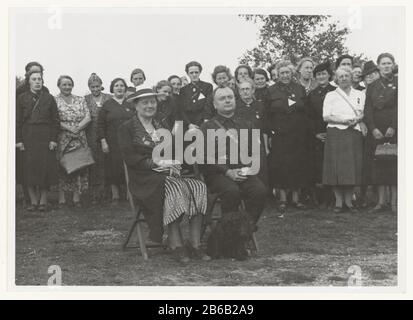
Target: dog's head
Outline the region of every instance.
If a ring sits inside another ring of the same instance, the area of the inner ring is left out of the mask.
[[[235,235],[240,239],[245,240],[249,240],[251,236],[257,229],[256,225],[255,225],[250,217],[247,212],[241,210],[237,211],[225,213],[221,219],[222,224],[224,229],[229,233]]]

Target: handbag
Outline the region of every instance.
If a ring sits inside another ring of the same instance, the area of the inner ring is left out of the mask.
[[[85,168],[89,166],[94,164],[95,162],[93,158],[91,149],[87,146],[82,145],[82,147],[73,150],[68,152],[65,152],[71,141],[77,138],[73,138],[67,145],[60,160],[61,167],[63,167],[67,174],[71,174],[77,171]]]
[[[386,143],[377,145],[375,151],[375,157],[383,159],[384,158],[393,158],[397,157],[397,144]]]

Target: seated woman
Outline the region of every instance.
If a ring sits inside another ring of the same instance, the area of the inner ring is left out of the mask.
[[[190,257],[205,260],[211,259],[200,250],[200,240],[202,220],[207,208],[207,190],[205,184],[200,180],[179,177],[179,174],[170,175],[163,172],[176,172],[176,165],[157,160],[152,154],[155,146],[162,142],[156,130],[163,128],[155,118],[157,107],[157,94],[150,88],[138,90],[127,99],[133,103],[136,111],[132,117],[120,126],[118,134],[119,145],[122,156],[129,170],[130,183],[129,188],[134,197],[145,207],[144,214],[150,230],[149,239],[158,243],[162,242],[163,226],[167,226],[169,245],[178,261],[187,262]],[[189,244],[187,249],[184,246],[179,224],[185,214],[189,217]]]

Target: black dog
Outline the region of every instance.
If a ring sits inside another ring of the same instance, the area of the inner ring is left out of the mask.
[[[236,212],[225,213],[219,221],[209,236],[207,246],[207,253],[212,259],[227,258],[234,258],[238,260],[246,260],[248,257],[248,252],[246,248],[247,243],[251,241],[252,235],[257,229],[257,228],[248,214],[243,211],[234,211]]]

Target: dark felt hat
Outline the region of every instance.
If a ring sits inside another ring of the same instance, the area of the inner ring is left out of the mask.
[[[367,61],[364,65],[362,75],[363,78],[368,75],[376,71],[378,71],[378,69],[375,63],[371,60],[369,61]]]

